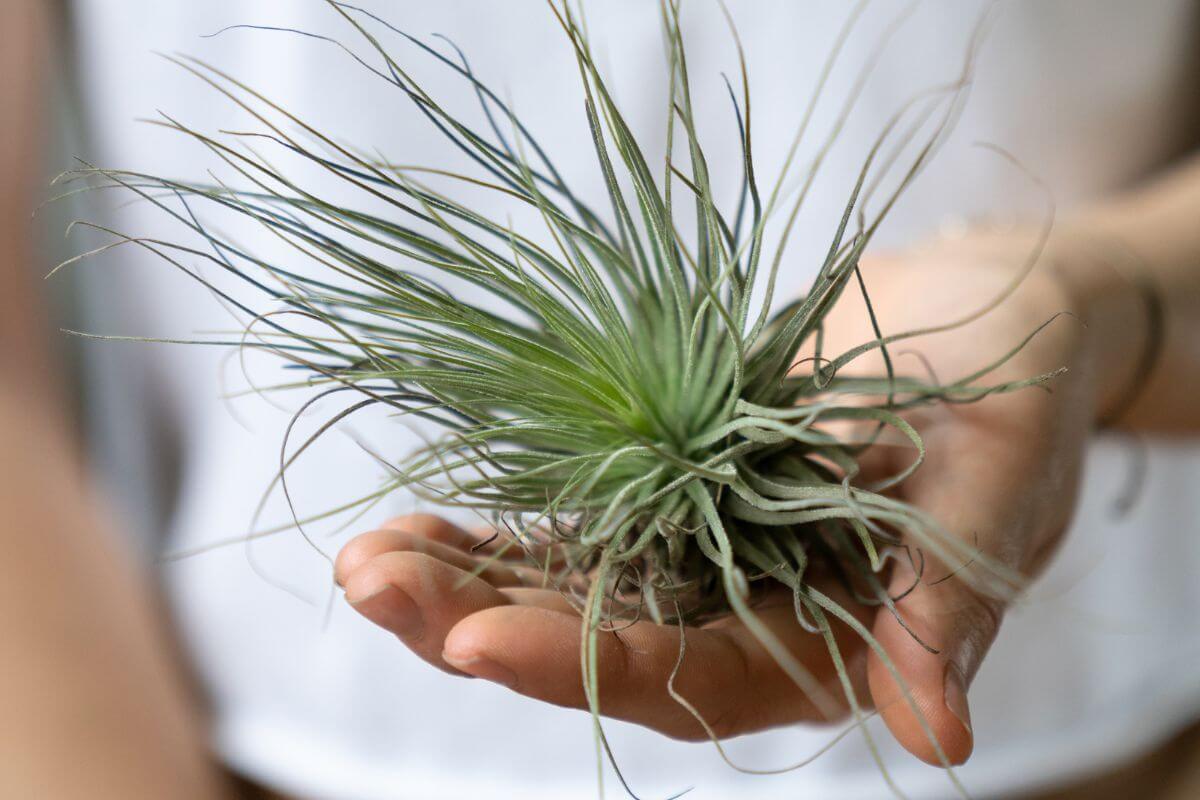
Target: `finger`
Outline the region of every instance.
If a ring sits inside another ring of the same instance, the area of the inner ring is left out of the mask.
[[[463,672],[493,681],[540,700],[574,708],[589,708],[581,665],[582,622],[579,615],[543,607],[507,606],[490,608],[463,619],[446,637],[444,660]],[[675,690],[695,707],[717,736],[722,737],[819,716],[811,702],[744,627],[733,624],[717,628],[686,628],[686,652],[674,682]],[[707,737],[703,725],[668,692],[668,684],[680,655],[680,628],[646,621],[597,635],[599,703],[602,714],[648,726],[675,738],[698,740]],[[800,661],[805,662],[830,691],[837,684],[822,640],[797,626],[792,609],[780,606],[758,614]]]
[[[553,589],[531,588],[505,588],[500,591],[515,605],[538,607],[570,615],[579,616],[579,609],[561,592]]]
[[[892,733],[905,748],[927,763],[958,765],[971,755],[974,741],[967,690],[998,632],[1005,603],[967,584],[970,568],[948,578],[962,564],[932,564],[918,577],[911,563],[901,562],[892,574],[889,590],[896,596],[915,586],[896,606],[896,616],[881,608],[872,632],[892,662],[900,680],[876,653],[871,654],[867,668],[872,697]],[[948,531],[971,538],[993,560],[1011,563],[1016,560],[1019,521],[1012,498],[1024,496],[1019,489],[1007,485],[998,476],[1024,473],[1006,462],[1012,447],[989,449],[985,441],[974,439],[969,450],[978,458],[956,460],[953,469],[942,469],[933,455],[906,498],[932,515]],[[963,453],[965,449],[948,441],[939,443],[939,452]],[[910,690],[906,696],[901,683]]]
[[[434,540],[474,555],[492,555],[520,561],[526,559],[525,552],[508,532],[489,527],[463,528],[436,514],[418,513],[391,518],[380,527],[384,529],[404,531]]]
[[[424,553],[408,551],[391,551],[376,556],[349,573],[346,580],[346,599],[354,609],[371,621],[400,638],[403,643],[428,662],[440,668],[455,671],[441,656],[446,635],[462,619],[487,609],[508,604],[510,599],[491,584],[443,560]]]
[[[533,562],[544,567],[553,549],[546,540],[531,532],[519,543],[514,532],[485,527],[467,529],[459,526],[436,514],[419,513],[391,518],[382,525],[381,529],[403,531],[442,543],[473,555],[483,556],[488,555],[518,562]]]
[[[920,586],[896,606],[909,629],[905,629],[889,612],[880,611],[873,633],[910,692],[907,699],[891,671],[874,652],[867,667],[872,697],[893,735],[908,750],[927,763],[957,765],[967,761],[974,743],[967,693],[970,684],[998,632],[1003,612],[1002,602],[978,594],[960,584],[949,582],[936,587]],[[914,639],[915,634],[939,652],[931,652]]]
[[[385,553],[396,551],[418,552],[430,555],[469,573],[477,575],[497,587],[514,586],[536,586],[542,581],[538,571],[523,567],[515,567],[499,561],[492,557],[475,557],[458,548],[407,530],[385,529],[359,535],[346,544],[339,553],[335,562],[335,581],[344,586],[346,578],[363,564]]]
[[[382,525],[381,529],[407,532],[467,551],[485,541],[487,537],[478,536],[436,514],[422,513],[414,513],[389,519]]]

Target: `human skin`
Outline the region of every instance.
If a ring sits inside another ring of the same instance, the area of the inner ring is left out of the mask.
[[[905,414],[926,442],[928,460],[895,492],[993,560],[1033,579],[1051,557],[1072,517],[1086,442],[1100,421],[1121,405],[1147,351],[1148,311],[1114,243],[1140,256],[1134,260],[1164,299],[1167,322],[1157,365],[1120,421],[1130,429],[1194,433],[1200,425],[1197,409],[1182,387],[1200,384],[1197,220],[1200,216],[1200,162],[1192,160],[1149,187],[1114,200],[1063,223],[1041,250],[1038,229],[979,230],[898,253],[864,259],[861,271],[884,334],[951,323],[1003,296],[1004,300],[965,326],[894,345],[900,370],[955,379],[998,357],[1044,322],[1051,321],[1026,347],[986,379],[990,382],[1017,380],[1065,368],[1050,384],[967,404],[937,405]],[[587,709],[578,659],[580,619],[553,590],[521,587],[522,567],[471,577],[473,536],[431,515],[397,519],[346,544],[336,563],[348,603],[438,668],[499,682],[524,695],[561,705]],[[897,605],[900,616],[937,653],[927,651],[886,609],[854,609],[897,667],[920,717],[883,661],[843,625],[836,625],[857,692],[879,710],[892,734],[908,750],[929,764],[943,763],[920,718],[927,723],[950,765],[966,762],[973,746],[967,690],[999,629],[1010,596],[980,587],[962,575],[936,582],[959,566],[927,561],[923,581]],[[687,653],[675,684],[722,738],[822,717],[740,622],[732,616],[687,632]],[[679,628],[643,621],[600,640],[600,711],[687,740],[703,739],[706,731],[665,690],[679,652]],[[797,626],[789,602],[767,603],[760,616],[835,696],[841,693],[822,641]],[[850,289],[828,318],[827,354],[873,339],[861,295]],[[866,456],[870,470],[898,471],[912,452],[888,446]],[[893,594],[902,593],[916,578],[910,565],[898,560],[887,577]],[[1037,251],[1038,263],[1009,295],[1009,287]]]
[[[0,6],[0,333],[0,531],[5,557],[0,563],[0,641],[4,642],[4,676],[0,689],[0,797],[205,800],[234,796],[207,750],[202,701],[190,692],[148,578],[111,534],[118,525],[91,484],[63,406],[60,364],[52,356],[34,270],[29,218],[38,184],[39,145],[46,137],[38,101],[45,53],[57,52],[48,32],[51,1],[3,0]],[[417,518],[356,539],[339,558],[339,575],[357,608],[438,665],[482,676],[486,657],[508,666],[524,694],[578,706],[577,619],[565,615],[558,595],[510,585],[519,579],[498,568],[457,593],[451,590],[468,558],[460,531],[429,518]],[[1186,164],[1161,183],[1102,208],[1076,223],[1081,230],[1120,237],[1141,255],[1168,301],[1168,339],[1159,368],[1124,423],[1139,430],[1195,431],[1199,420],[1185,387],[1197,384],[1200,294],[1195,267],[1200,254],[1200,173]],[[1064,411],[1039,393],[1029,392],[920,422],[931,446],[931,461],[904,491],[956,527],[975,526],[988,546],[1012,552],[1032,572],[1059,532],[1041,517],[1069,516],[1069,506],[1044,495],[1032,505],[1030,531],[1003,514],[983,520],[987,506],[963,508],[972,481],[966,464],[955,467],[963,484],[935,482],[939,459],[970,445],[989,447],[1001,465],[1021,452],[1041,452],[1074,479],[1082,421],[1073,416],[1058,439],[1042,435]],[[1074,365],[1072,390],[1089,399],[1087,421],[1133,373],[1144,320],[1125,283],[1107,270],[1070,267],[1046,287],[1051,297],[1061,294],[1089,325],[1086,330],[1058,321],[1024,367]],[[726,734],[805,718],[803,706],[735,625],[728,623],[690,637],[688,669],[679,685]],[[941,673],[952,660],[965,675],[973,672],[994,632],[993,604],[956,593],[949,581],[902,604],[924,636],[943,645],[944,658],[901,652],[905,673],[953,760],[963,758],[971,743],[963,727],[940,706]],[[606,656],[604,681],[606,704],[624,702],[646,713],[639,721],[677,736],[697,737],[673,703],[666,706],[662,665],[677,654],[671,632],[646,627],[630,634],[639,656],[623,666]],[[901,262],[936,285],[955,282],[963,261],[982,271],[975,257],[940,260],[912,253],[867,263],[868,283],[878,297],[888,293],[883,264]],[[860,653],[852,662],[859,688],[877,690],[892,728],[914,749],[926,748],[900,704],[887,705],[888,679]],[[993,490],[1026,501],[1020,471],[1009,463],[1004,481],[988,475]],[[1007,252],[1024,252],[1028,236],[1002,233],[988,239]],[[886,327],[903,326],[914,309],[893,305],[881,309]],[[1064,306],[1030,301],[1026,324]],[[847,338],[862,338],[861,320],[848,305]],[[785,713],[755,705],[749,686],[756,686]],[[533,614],[528,644],[512,635]],[[1013,325],[988,336],[1024,334],[1012,310]],[[817,660],[823,650],[806,643],[805,659]],[[547,673],[535,676],[526,668],[533,657]],[[898,637],[877,620],[876,635]],[[430,591],[422,591],[416,579],[430,579]],[[622,655],[609,640],[606,655]]]
[[[88,478],[71,422],[65,412],[63,365],[54,361],[34,263],[31,214],[43,180],[39,147],[45,139],[43,97],[55,6],[45,0],[0,1],[0,253],[0,550],[0,643],[0,797],[111,800],[213,800],[231,795],[207,751],[201,706],[189,690],[148,578],[114,535],[116,523]]]

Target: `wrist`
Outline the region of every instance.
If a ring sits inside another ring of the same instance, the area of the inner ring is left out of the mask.
[[[1155,291],[1149,284],[1138,257],[1122,239],[1094,220],[1080,219],[1067,222],[1060,227],[1048,252],[1047,267],[1056,276],[1070,300],[1071,309],[1084,326],[1080,340],[1081,364],[1093,398],[1092,418],[1099,427],[1111,427],[1119,424],[1126,411],[1135,403],[1161,343],[1161,316]]]

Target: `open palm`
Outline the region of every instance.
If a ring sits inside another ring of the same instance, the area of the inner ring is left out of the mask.
[[[580,666],[581,617],[557,590],[543,587],[540,574],[516,554],[493,559],[494,545],[431,514],[399,518],[348,543],[337,559],[337,576],[351,605],[433,665],[450,672],[495,681],[531,698],[571,707],[588,708]],[[895,492],[996,561],[1030,576],[1039,571],[1070,520],[1085,439],[1095,420],[1094,367],[1082,327],[1067,317],[1050,326],[987,380],[1016,380],[1067,366],[1049,392],[1031,389],[967,404],[929,406],[906,414],[927,443],[925,464]],[[833,625],[856,694],[876,706],[900,744],[928,763],[941,763],[924,721],[951,764],[965,762],[973,746],[966,690],[998,631],[1005,602],[977,591],[958,574],[941,581],[963,565],[926,560],[919,576],[913,563],[895,559],[887,577],[900,615],[931,653],[884,608],[859,606],[832,580],[825,591],[877,637],[909,687],[913,703],[901,702],[902,689],[880,659],[843,623]],[[606,715],[644,725],[676,738],[703,739],[709,734],[667,687],[690,703],[717,736],[724,737],[825,717],[736,617],[729,616],[686,631],[686,651],[680,664],[680,628],[643,621],[599,638],[600,709]],[[1002,292],[1023,259],[1030,243],[1022,237],[994,235],[940,243],[899,256],[878,257],[862,264],[874,309],[885,333],[923,328],[961,318]],[[891,351],[898,371],[956,380],[1006,352],[1038,325],[1071,307],[1071,298],[1051,267],[1039,267],[1006,302],[963,328],[910,340]],[[844,695],[824,640],[798,625],[790,593],[767,597],[755,608],[761,620],[835,698]],[[849,290],[827,321],[827,353],[874,339],[861,297]],[[912,452],[881,445],[865,459],[870,470],[897,471]],[[857,368],[878,373],[881,364],[864,360]]]

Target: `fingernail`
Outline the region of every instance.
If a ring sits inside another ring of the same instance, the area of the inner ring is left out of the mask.
[[[490,659],[483,657],[459,658],[443,653],[443,659],[452,666],[472,676],[500,684],[510,689],[516,689],[517,677],[512,670]]]
[[[410,640],[419,638],[423,630],[423,619],[419,607],[406,592],[389,584],[358,597],[348,590],[346,600],[359,612],[376,624],[398,636]]]
[[[967,697],[967,689],[965,677],[960,669],[952,662],[947,664],[944,679],[944,702],[951,714],[960,721],[968,733],[972,733],[969,708]]]

